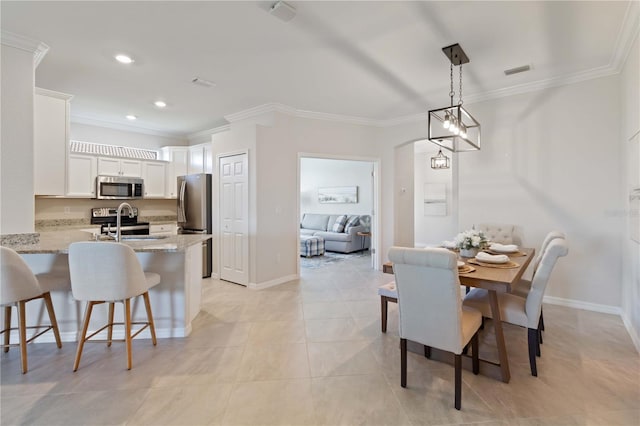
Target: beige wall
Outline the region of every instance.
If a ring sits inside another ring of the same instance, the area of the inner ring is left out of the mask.
[[[545,296],[580,301],[583,307],[603,306],[613,312],[620,306],[621,288],[621,240],[625,220],[619,213],[624,207],[621,203],[621,153],[618,144],[612,143],[620,137],[620,99],[618,85],[619,76],[615,75],[565,86],[473,104],[469,108],[482,125],[483,146],[480,152],[459,154],[459,229],[470,228],[474,223],[483,222],[513,223],[522,227],[524,234],[524,245],[538,248],[547,232],[558,229],[567,233],[569,245],[569,255],[557,264]]]
[[[620,139],[621,149],[626,167],[626,175],[622,185],[624,202],[626,207],[629,188],[640,188],[640,42],[637,36],[629,56],[622,71],[620,80],[621,100],[622,133]],[[622,316],[633,338],[637,348],[640,352],[640,245],[628,238],[631,220],[638,221],[639,211],[628,211],[625,227],[625,234],[622,239],[623,256],[622,279]]]
[[[3,44],[1,48],[1,115],[0,218],[0,234],[29,233],[34,232],[34,174],[33,163],[34,135],[33,125],[34,103],[34,53]]]

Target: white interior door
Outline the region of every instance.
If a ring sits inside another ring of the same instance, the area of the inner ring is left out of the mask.
[[[248,258],[249,254],[248,245],[248,158],[247,153],[220,158],[219,163],[220,201],[220,233],[221,237],[220,275],[221,279],[244,285],[248,285]]]

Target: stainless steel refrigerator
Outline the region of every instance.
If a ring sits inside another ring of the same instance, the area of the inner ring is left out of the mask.
[[[177,177],[178,193],[178,232],[182,234],[212,234],[212,207],[211,203],[212,197],[212,175],[203,173]],[[212,241],[210,239],[203,243],[203,277],[210,277],[212,272]]]

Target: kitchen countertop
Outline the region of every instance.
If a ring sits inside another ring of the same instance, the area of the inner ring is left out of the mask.
[[[41,232],[39,236],[39,241],[34,243],[25,244],[17,243],[5,243],[3,245],[13,249],[19,253],[24,254],[45,254],[68,253],[68,248],[71,243],[82,241],[93,241],[90,233],[77,230],[66,230],[64,231]],[[172,235],[159,239],[147,239],[155,236],[128,236],[142,238],[142,241],[122,241],[138,252],[183,252],[188,247],[202,242],[213,237],[209,234],[186,234],[184,235]]]

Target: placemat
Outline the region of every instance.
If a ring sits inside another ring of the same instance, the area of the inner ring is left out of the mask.
[[[467,260],[467,262],[470,263],[481,266],[486,267],[502,269],[509,269],[516,268],[520,266],[517,262],[509,261],[505,263],[497,264],[481,262],[477,260],[474,258]]]
[[[519,257],[526,256],[527,254],[523,252],[519,251],[511,253],[500,252],[489,249],[488,249],[483,250],[483,251],[493,255],[502,255],[502,254],[506,255],[510,257]]]
[[[469,265],[466,264],[461,267],[458,268],[459,275],[460,274],[464,274],[469,273],[475,271],[475,268]]]

